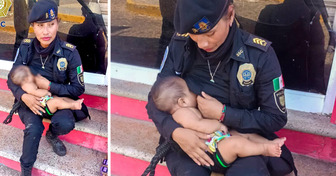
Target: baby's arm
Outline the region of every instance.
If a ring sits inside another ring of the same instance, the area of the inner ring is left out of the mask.
[[[51,95],[52,94],[48,91],[43,89],[38,89],[36,85],[33,83],[26,83],[22,85],[22,89],[29,94],[39,97],[43,97],[47,95]]]
[[[191,129],[196,131],[208,134],[210,134],[216,131],[221,129],[221,125],[222,125],[219,121],[215,120],[207,119],[203,119],[200,113],[198,114],[196,110],[193,110],[189,108],[181,108],[175,112],[172,116],[174,120],[185,128]]]

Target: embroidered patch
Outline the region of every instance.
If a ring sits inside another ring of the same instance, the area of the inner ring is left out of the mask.
[[[277,91],[283,88],[284,87],[284,83],[282,75],[278,77],[274,79],[273,78],[273,83],[274,91]]]
[[[274,93],[274,97],[275,103],[279,110],[280,111],[283,113],[285,113],[286,112],[285,99],[284,89],[281,89],[275,92]]]
[[[82,65],[81,65],[76,68],[77,72],[77,74],[79,74],[83,72],[84,72]]]
[[[176,36],[181,37],[188,37],[189,35],[189,33],[179,34],[181,33],[176,33]]]
[[[78,81],[83,87],[84,85],[84,73],[82,73],[84,72],[80,73],[77,75]]]
[[[66,59],[67,58],[59,58],[57,64],[58,70],[61,71],[66,71],[68,63]]]
[[[243,48],[242,47],[237,51],[236,56],[241,58],[244,59],[245,59],[245,56]]]
[[[50,19],[54,20],[56,17],[54,9],[50,9],[49,11],[49,15]],[[47,19],[48,19],[48,18],[47,17]]]
[[[75,47],[71,44],[67,43],[66,46],[67,47],[73,49]]]
[[[31,43],[31,39],[25,39],[24,38],[23,43]]]
[[[192,31],[195,33],[200,33],[198,32],[203,33],[209,31],[211,27],[211,24],[209,20],[205,17],[202,18],[202,19],[195,24],[193,26]]]
[[[164,66],[168,56],[169,51],[169,47],[167,46],[164,54],[163,59],[160,66],[160,72],[161,72]]]
[[[259,38],[253,38],[253,42],[262,46],[266,46],[267,44],[268,43],[264,40]]]
[[[254,83],[256,72],[253,65],[249,63],[245,63],[245,64],[240,65],[239,69],[237,73],[237,79],[238,79],[241,86],[249,86],[253,84],[255,84]]]

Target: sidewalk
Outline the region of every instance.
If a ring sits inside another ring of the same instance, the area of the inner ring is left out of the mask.
[[[132,11],[136,13],[143,14],[141,15],[146,15],[156,17],[160,17],[161,15],[159,5],[159,0],[127,0],[127,8]]]

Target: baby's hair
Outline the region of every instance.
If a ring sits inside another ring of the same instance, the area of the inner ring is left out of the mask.
[[[23,65],[19,65],[21,66],[18,66],[11,71],[10,76],[11,79],[14,84],[21,86],[22,82],[28,77],[29,73],[29,71],[30,71],[28,67]]]
[[[157,108],[162,111],[170,113],[172,109],[177,103],[179,98],[184,97],[185,95],[184,91],[185,87],[183,85],[184,80],[182,78],[175,76],[169,76],[171,77],[166,77],[159,80],[152,86],[151,90],[152,98]]]

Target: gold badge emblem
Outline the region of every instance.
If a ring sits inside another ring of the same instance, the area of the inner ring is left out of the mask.
[[[59,58],[57,64],[58,70],[61,71],[66,71],[68,63],[66,59],[67,58]]]
[[[266,41],[259,38],[253,38],[253,42],[262,46],[266,46],[267,44],[267,42]]]
[[[241,86],[249,86],[253,84],[254,84],[255,76],[256,76],[256,72],[253,65],[249,63],[245,63],[245,64],[240,65],[239,69],[237,73],[237,78]]]
[[[6,17],[8,13],[10,6],[11,8],[12,2],[9,0],[0,0],[0,17]]]

